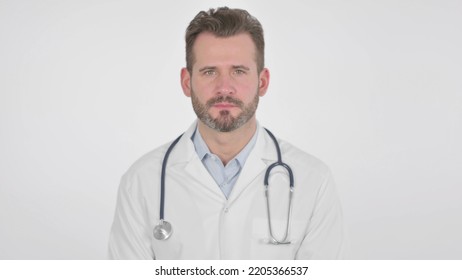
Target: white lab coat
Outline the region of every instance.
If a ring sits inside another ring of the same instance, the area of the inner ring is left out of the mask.
[[[196,121],[185,133],[170,154],[166,171],[165,220],[172,224],[173,232],[169,239],[158,241],[153,236],[153,229],[159,221],[160,187],[161,164],[169,143],[145,155],[132,166],[121,179],[116,210],[109,243],[109,257],[113,259],[329,259],[341,257],[344,245],[344,234],[341,208],[330,171],[322,162],[282,140],[278,140],[281,148],[282,160],[292,168],[295,180],[289,236],[290,245],[277,245],[269,244],[269,230],[267,209],[263,182],[266,168],[278,159],[274,143],[263,128],[259,128],[256,145],[250,154],[228,199],[224,195],[198,157],[191,138],[197,124]],[[274,168],[270,180],[270,201],[273,232],[276,238],[280,239],[284,236],[288,208],[289,180],[284,168]]]

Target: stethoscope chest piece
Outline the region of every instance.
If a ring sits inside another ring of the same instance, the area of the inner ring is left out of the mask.
[[[158,225],[156,225],[153,231],[154,238],[158,240],[165,240],[169,238],[171,236],[172,232],[172,227],[170,223],[166,221],[162,220],[161,220]]]

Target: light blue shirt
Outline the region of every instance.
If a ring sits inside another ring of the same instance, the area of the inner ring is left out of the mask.
[[[259,128],[258,123],[256,131],[247,145],[230,161],[224,166],[219,157],[211,152],[203,139],[197,127],[191,138],[194,144],[196,152],[207,170],[222,191],[224,195],[228,198],[231,191],[236,182],[243,167],[250,153],[255,145]]]

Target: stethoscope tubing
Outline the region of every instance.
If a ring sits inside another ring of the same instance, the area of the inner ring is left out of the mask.
[[[277,140],[273,134],[269,130],[265,128],[266,131],[275,144],[278,160],[267,168],[264,179],[265,193],[267,204],[267,208],[269,231],[271,238],[270,243],[277,245],[284,244],[291,244],[287,240],[289,232],[289,227],[291,212],[293,189],[294,191],[294,177],[290,166],[283,162],[282,161],[281,151]],[[287,217],[286,231],[282,240],[279,240],[274,237],[272,229],[269,201],[269,195],[268,191],[269,181],[269,177],[272,169],[277,166],[281,166],[287,170],[289,177],[290,183],[289,206]],[[183,134],[174,140],[167,150],[162,161],[161,178],[160,201],[159,224],[154,229],[154,237],[159,240],[165,240],[169,238],[172,232],[171,223],[164,221],[165,201],[165,187],[166,169],[169,156],[171,152],[183,135]]]
[[[267,169],[265,173],[264,181],[264,185],[267,187],[269,185],[268,180],[269,182],[269,176],[272,169],[277,166],[281,166],[285,168],[287,171],[289,175],[290,188],[292,189],[294,186],[294,178],[293,173],[291,169],[286,163],[282,162],[282,158],[280,148],[277,140],[273,134],[267,129],[265,128],[266,131],[272,139],[275,145],[277,153],[278,161],[270,165]]]
[[[165,201],[165,175],[167,163],[170,154],[174,147],[178,142],[183,135],[184,134],[182,134],[174,140],[167,150],[162,163],[161,178],[161,187],[160,208],[160,212],[159,216],[161,221],[165,220],[164,219]]]

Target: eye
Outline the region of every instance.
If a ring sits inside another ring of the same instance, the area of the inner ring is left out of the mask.
[[[246,73],[244,70],[240,69],[236,69],[234,72],[235,74],[240,75],[246,74]]]
[[[215,75],[216,71],[214,70],[207,70],[202,73],[206,76],[210,76]]]

